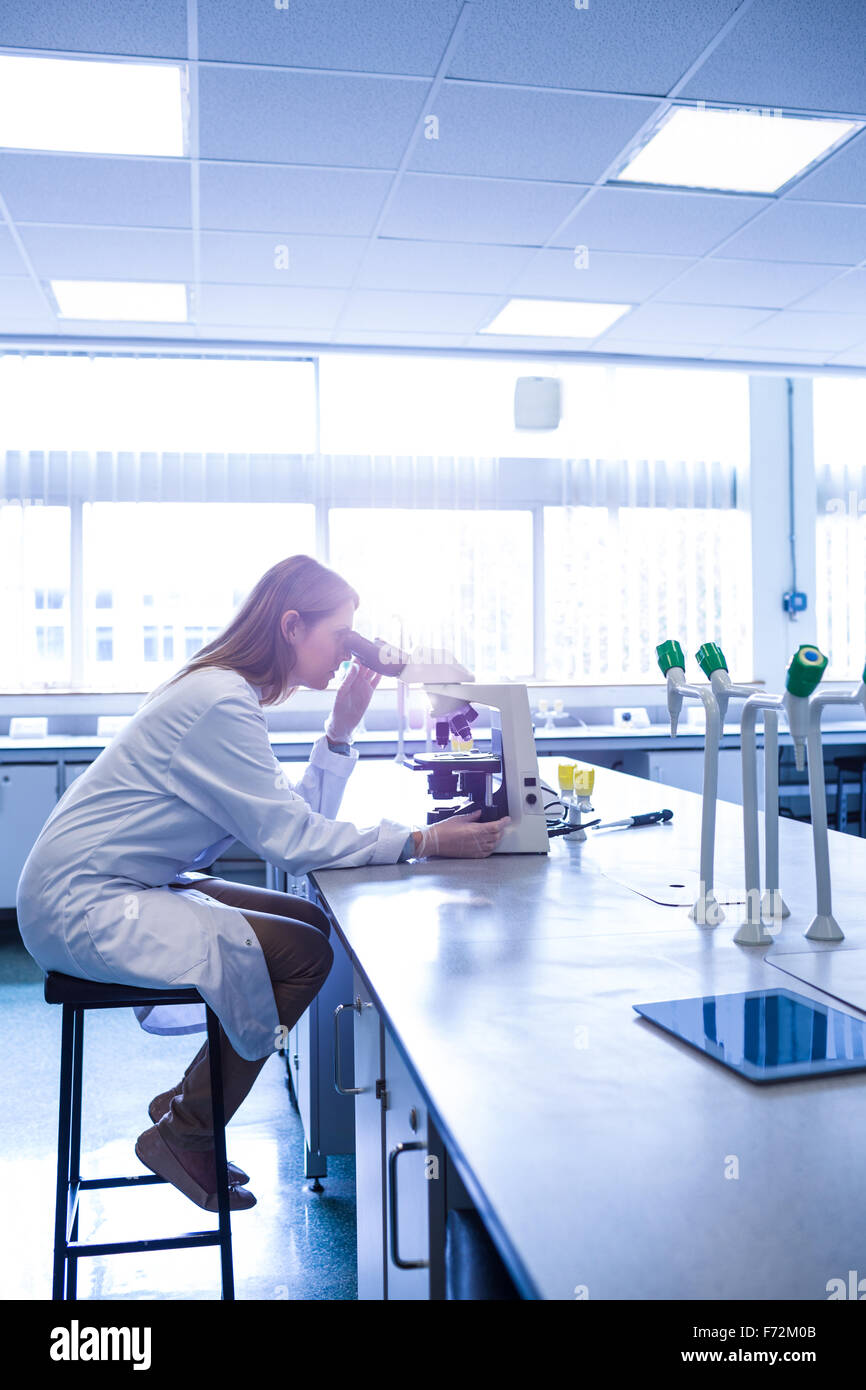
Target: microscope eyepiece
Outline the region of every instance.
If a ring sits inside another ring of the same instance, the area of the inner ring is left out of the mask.
[[[365,666],[384,675],[398,677],[406,665],[409,659],[408,655],[380,639],[370,641],[352,630],[346,638],[346,648],[349,653],[358,657]]]

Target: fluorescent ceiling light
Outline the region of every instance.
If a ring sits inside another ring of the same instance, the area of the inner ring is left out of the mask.
[[[516,298],[511,300],[481,332],[488,333],[584,338],[595,338],[633,306],[629,304],[566,301],[526,298]]]
[[[697,107],[674,107],[649,140],[613,180],[728,191],[773,193],[805,169],[864,123],[837,119],[788,117],[779,110],[724,109]]]
[[[182,67],[175,64],[149,64],[0,55],[0,147],[149,156],[183,156],[184,150]]]
[[[62,318],[101,320],[130,320],[144,322],[186,322],[188,318],[186,288],[183,283],[167,283],[51,280],[50,284]]]

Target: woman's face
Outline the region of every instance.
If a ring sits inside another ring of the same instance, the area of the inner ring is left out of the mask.
[[[355,609],[350,599],[331,615],[307,626],[296,611],[291,610],[282,615],[281,626],[284,637],[294,648],[296,662],[290,677],[294,684],[319,689],[326,688],[342,661],[350,657],[345,645],[347,636],[352,629]]]

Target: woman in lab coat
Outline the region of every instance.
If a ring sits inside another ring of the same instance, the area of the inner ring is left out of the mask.
[[[263,706],[279,704],[300,686],[324,690],[344,658],[359,596],[341,577],[306,555],[295,555],[275,565],[261,578],[226,628],[144,701],[134,716],[58,801],[29,854],[18,885],[17,912],[23,943],[42,968],[88,979],[144,987],[194,986],[219,1017],[226,1121],[235,1113],[261,1069],[322,986],[333,960],[327,916],[306,899],[200,874],[236,839],[295,877],[321,867],[395,863],[427,849],[420,831],[387,819],[366,830],[335,820],[347,778],[358,758],[350,739],[381,677],[354,663],[336,694],[333,710],[299,780],[292,784],[272,751]],[[142,1162],[207,1210],[217,1209],[207,1043],[203,1045],[179,1084],[150,1102],[152,1127],[140,1134],[135,1150]],[[437,855],[482,857],[494,851],[504,826],[463,817],[437,826]],[[204,1006],[149,1006],[134,1010],[142,1026],[153,1033],[184,1033],[204,1030]],[[230,1165],[231,1207],[239,1210],[256,1204],[242,1170]]]

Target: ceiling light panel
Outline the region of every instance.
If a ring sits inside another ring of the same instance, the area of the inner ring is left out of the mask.
[[[186,284],[177,283],[63,280],[51,280],[50,284],[61,317],[82,320],[158,322],[186,322],[188,318]]]
[[[629,304],[616,304],[600,302],[583,302],[526,298],[515,298],[510,300],[488,325],[479,331],[483,333],[583,338],[593,338],[607,329],[633,306]]]
[[[786,116],[778,109],[736,108],[706,108],[700,104],[696,107],[674,107],[645,144],[612,181],[738,192],[773,193],[817,162],[864,123],[830,118],[815,119]]]
[[[177,64],[149,64],[33,57],[0,54],[0,147],[38,150],[148,156],[183,156],[185,152],[185,67]]]

